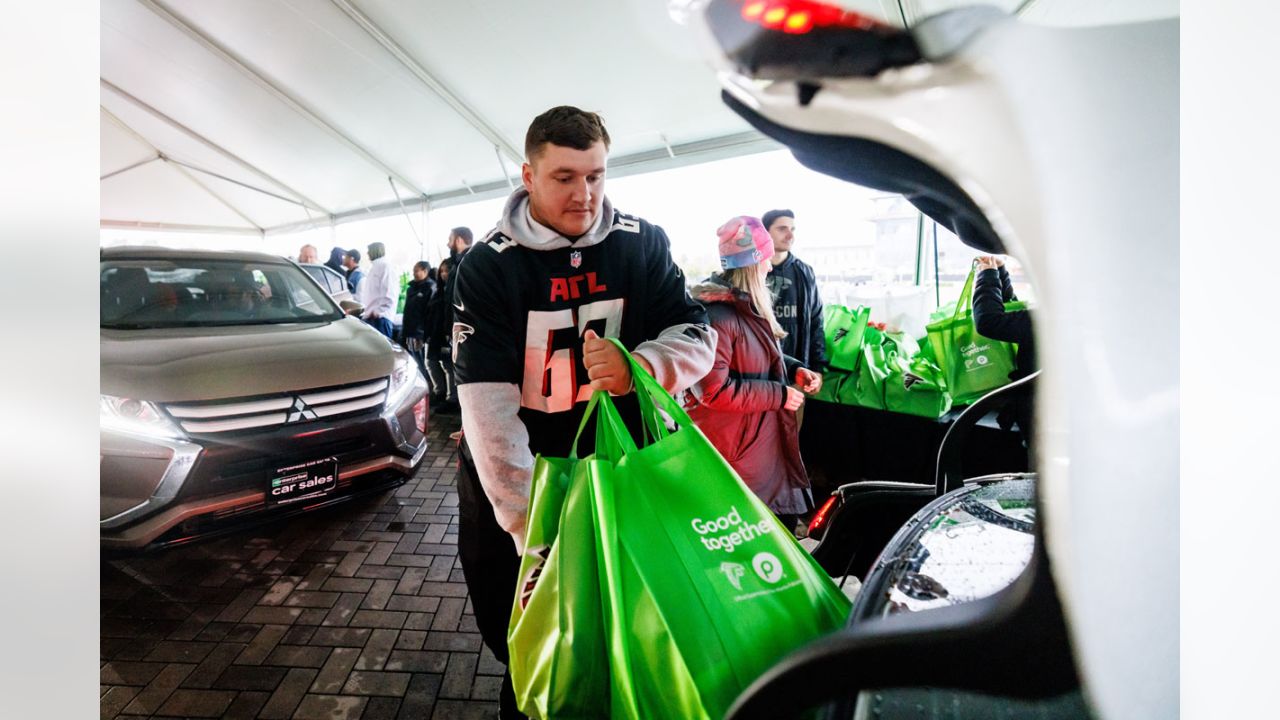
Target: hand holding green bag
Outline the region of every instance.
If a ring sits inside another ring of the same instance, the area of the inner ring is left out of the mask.
[[[599,401],[621,447],[621,457],[608,472],[590,473],[608,640],[612,718],[720,718],[746,686],[790,651],[843,625],[851,604],[821,568],[744,483],[667,392],[632,360],[631,367],[648,441],[642,448],[635,444],[606,396]],[[679,428],[669,433],[661,420],[664,413]]]
[[[972,294],[977,264],[970,271],[952,315],[936,320],[927,326],[928,338],[933,350],[933,355],[944,373],[947,387],[955,404],[969,404],[988,392],[1009,383],[1008,376],[1015,366],[1015,350],[1012,344],[983,337],[976,332],[972,315]]]

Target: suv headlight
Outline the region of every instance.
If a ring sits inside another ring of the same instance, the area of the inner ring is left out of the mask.
[[[184,439],[185,435],[181,429],[152,403],[138,400],[107,395],[100,395],[100,427],[104,429],[162,438]]]
[[[421,376],[416,363],[407,353],[398,352],[393,370],[390,376],[385,407],[390,408],[398,407],[415,386],[417,379]]]

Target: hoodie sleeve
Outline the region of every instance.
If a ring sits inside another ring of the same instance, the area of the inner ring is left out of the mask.
[[[452,305],[440,309],[447,314],[451,309],[454,317],[452,328],[454,366],[465,435],[475,461],[480,482],[494,510],[496,520],[513,538],[518,552],[523,552],[526,516],[534,459],[529,447],[528,431],[519,417],[520,395],[518,384],[522,370],[520,351],[512,339],[520,336],[512,325],[507,284],[496,262],[496,253],[484,245],[468,253],[467,262],[459,264],[453,276],[453,298],[442,298]]]
[[[462,423],[466,440],[471,450],[480,482],[493,508],[496,521],[514,540],[517,553],[523,553],[531,482],[535,459],[529,449],[528,431],[517,415],[520,405],[520,390],[515,384],[483,382],[458,385],[457,391],[459,403],[462,409]]]
[[[649,305],[644,309],[646,321],[646,336],[654,339],[639,344],[632,352],[645,358],[654,369],[654,377],[668,391],[677,392],[689,387],[709,372],[715,355],[715,331],[710,327],[706,311],[688,292],[683,273],[671,257],[668,237],[660,227],[652,226],[655,238],[647,254],[649,276],[656,280],[651,288]]]

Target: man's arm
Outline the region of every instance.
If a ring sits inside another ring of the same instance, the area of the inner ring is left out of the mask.
[[[1016,294],[1014,290],[1010,275],[1003,263],[998,267],[1002,289],[1002,297],[1004,302],[1009,302],[1017,300]]]
[[[995,340],[1018,343],[1025,342],[1032,337],[1030,313],[1026,310],[1010,312],[1006,312],[1001,298],[1002,290],[1000,278],[996,268],[981,271],[978,275],[973,293],[973,317],[975,329],[979,335]]]
[[[518,347],[522,335],[512,324],[507,294],[511,289],[500,272],[497,254],[485,245],[468,254],[468,262],[459,266],[452,277],[453,295],[450,306],[441,310],[446,313],[453,312],[453,359],[465,436],[472,453],[481,484],[494,510],[496,520],[514,539],[518,553],[523,551],[526,517],[534,459],[529,449],[527,429],[519,418],[520,394],[518,383],[522,370],[522,348]]]
[[[715,358],[715,331],[711,328],[705,309],[690,296],[684,282],[684,275],[671,257],[668,238],[660,227],[652,226],[657,240],[648,250],[648,272],[652,282],[649,307],[644,308],[647,336],[651,339],[637,346],[632,353],[652,366],[654,378],[668,391],[675,392],[688,388],[707,374]]]

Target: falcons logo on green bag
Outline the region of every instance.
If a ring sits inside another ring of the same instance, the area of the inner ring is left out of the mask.
[[[550,552],[550,547],[545,545],[526,549],[524,556],[534,558],[535,562],[531,565],[520,584],[520,596],[519,600],[521,610],[526,608],[543,570]]]

